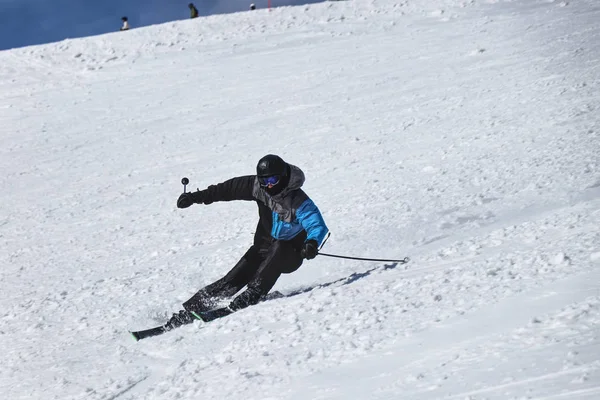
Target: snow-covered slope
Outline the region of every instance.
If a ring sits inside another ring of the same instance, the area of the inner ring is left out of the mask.
[[[437,2],[356,0],[206,18],[206,24],[172,23],[128,32],[0,52],[0,351],[0,391],[9,399],[600,399],[600,142],[598,117],[600,76],[600,7],[593,1]],[[190,178],[192,189],[253,172],[257,159],[272,151],[305,170],[306,191],[320,207],[333,234],[325,249],[331,253],[377,257],[412,257],[409,265],[360,262],[319,257],[280,279],[274,289],[298,295],[263,303],[207,325],[198,323],[136,344],[126,331],[157,325],[201,287],[226,273],[251,243],[257,216],[255,204],[239,202],[175,209],[182,175]]]

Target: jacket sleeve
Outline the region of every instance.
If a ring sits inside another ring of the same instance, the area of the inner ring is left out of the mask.
[[[245,200],[250,201],[255,199],[253,195],[253,190],[255,175],[233,178],[221,183],[215,185],[211,185],[206,189],[199,192],[203,204],[209,204],[216,202],[222,201]]]
[[[315,240],[319,247],[329,231],[318,208],[311,199],[306,199],[300,206],[296,212],[296,217],[306,231],[307,235],[306,241],[311,240]]]

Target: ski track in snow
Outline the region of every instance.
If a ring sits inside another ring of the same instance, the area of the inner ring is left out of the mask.
[[[0,390],[7,399],[392,399],[600,399],[600,151],[598,117],[600,102],[600,9],[594,1],[433,1],[353,0],[218,16],[159,25],[131,31],[0,52],[0,247],[0,350]],[[333,234],[326,247],[327,252],[374,257],[412,257],[408,265],[387,266],[319,257],[278,282],[275,289],[285,293],[330,283],[325,287],[258,305],[202,327],[199,323],[135,344],[126,331],[160,324],[202,285],[222,276],[249,247],[256,222],[255,205],[239,202],[176,210],[180,177],[189,176],[192,189],[251,172],[257,159],[269,152],[278,153],[307,172],[306,190],[321,209]]]

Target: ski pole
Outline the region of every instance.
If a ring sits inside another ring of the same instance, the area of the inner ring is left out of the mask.
[[[326,256],[329,257],[346,259],[355,260],[369,261],[384,262],[396,262],[402,264],[408,263],[410,261],[409,257],[406,257],[402,259],[377,259],[369,258],[355,257],[339,255],[318,252],[318,255]]]
[[[184,186],[183,194],[184,193],[186,193],[186,185],[189,184],[189,179],[187,177],[183,177],[185,178],[182,178],[181,182]]]

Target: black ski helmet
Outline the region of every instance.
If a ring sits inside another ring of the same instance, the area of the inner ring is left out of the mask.
[[[276,155],[270,154],[265,156],[260,159],[257,165],[257,176],[261,177],[265,177],[277,175],[282,176],[282,177],[287,176],[289,167],[287,163],[281,158]]]

